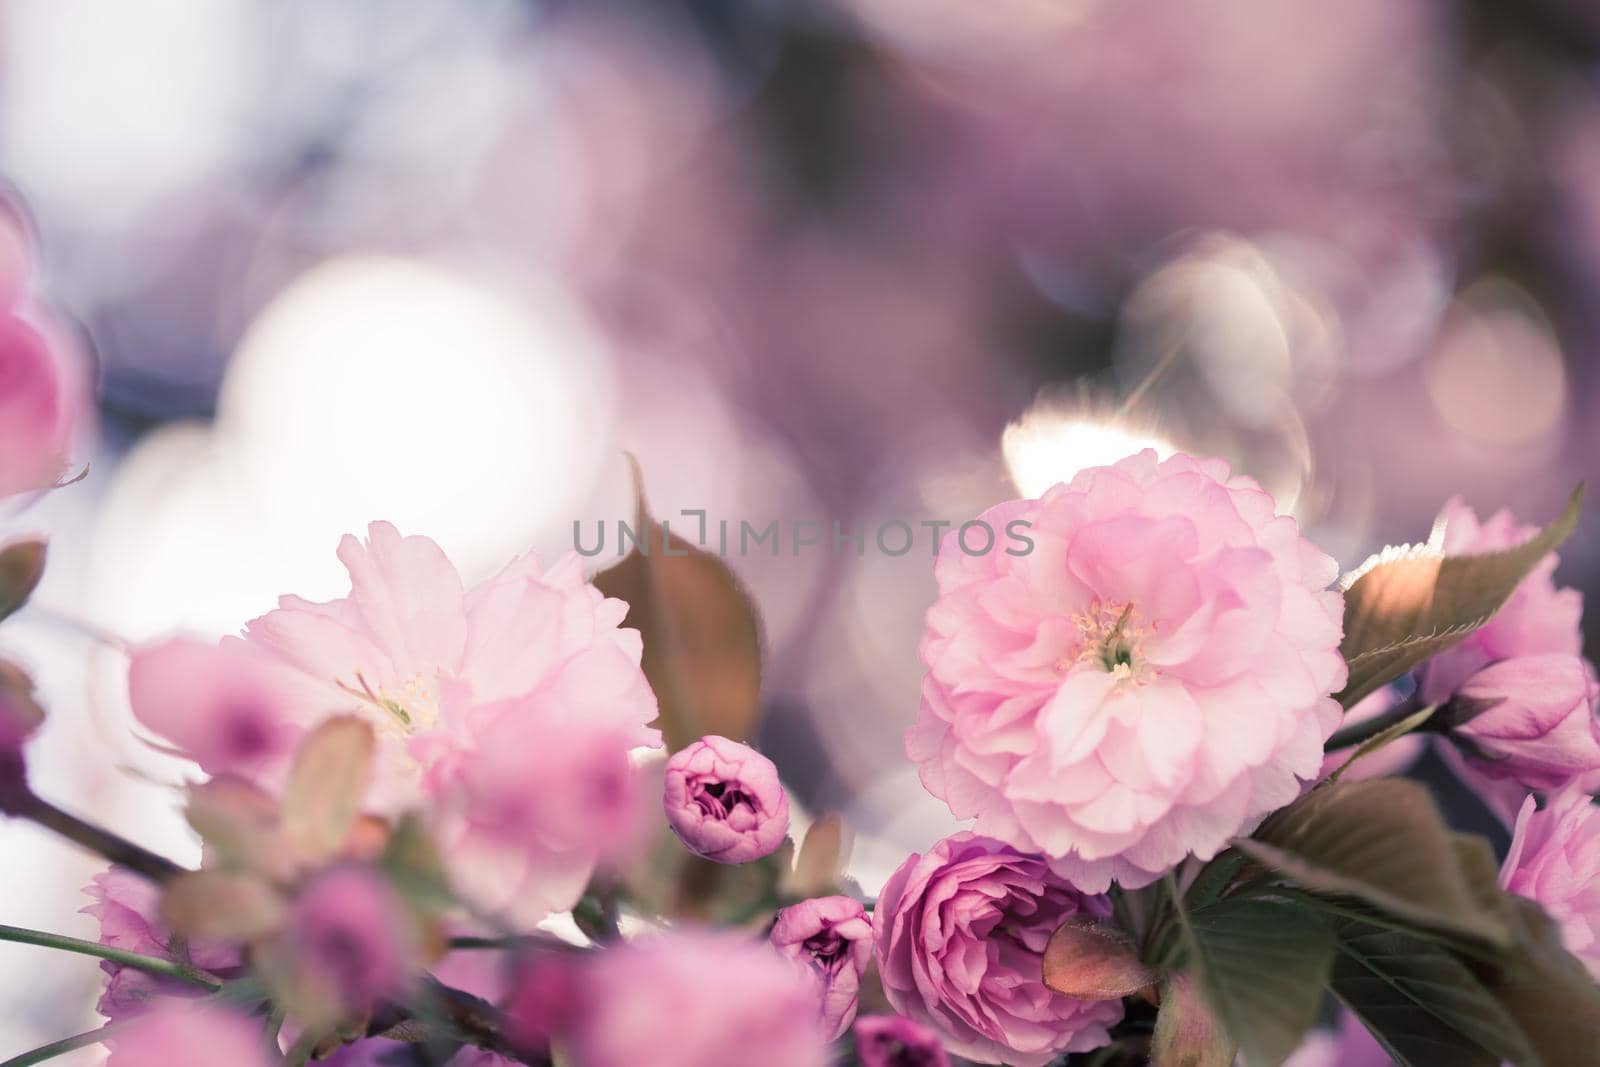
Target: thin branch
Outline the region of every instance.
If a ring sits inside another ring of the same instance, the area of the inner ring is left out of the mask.
[[[185,871],[181,866],[117,835],[58,808],[48,802],[30,794],[16,815],[30,820],[124,868],[128,869],[152,881],[161,883]]]
[[[1324,747],[1325,752],[1331,753],[1360,744],[1374,737],[1419,711],[1420,707],[1414,697],[1402,701],[1394,707],[1379,715],[1344,727],[1330,736]]]
[[[187,982],[214,991],[220,989],[222,984],[216,977],[177,961],[142,954],[69,936],[0,924],[0,940],[49,948],[95,957],[155,974]]]
[[[109,1023],[94,1030],[78,1034],[34,1049],[1,1062],[0,1067],[30,1067],[64,1054],[102,1042],[126,1025],[126,1021]]]

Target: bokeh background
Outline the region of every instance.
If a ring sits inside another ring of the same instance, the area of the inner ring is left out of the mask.
[[[35,750],[48,795],[178,857],[192,855],[170,787],[183,770],[129,738],[120,643],[180,630],[228,633],[291,590],[317,599],[344,593],[336,540],[378,517],[439,540],[470,579],[533,544],[551,559],[572,545],[572,524],[630,515],[624,449],[639,456],[656,513],[873,528],[884,520],[960,519],[1145,444],[1219,454],[1262,481],[1347,568],[1386,542],[1422,539],[1448,496],[1546,521],[1577,481],[1600,474],[1600,8],[1584,0],[336,0],[3,0],[0,4],[0,176],[35,245],[38,289],[99,371],[99,428],[88,479],[0,519],[0,533],[49,532],[53,564],[35,605],[5,628],[0,648],[39,672],[53,715]],[[947,828],[899,751],[917,702],[920,618],[934,591],[925,539],[906,557],[819,551],[731,560],[763,607],[768,654],[765,746],[809,809],[842,809],[860,832],[855,867],[865,884]],[[0,1055],[87,1026],[98,980],[93,962],[0,945]],[[4,922],[92,933],[71,893],[95,868],[27,827],[0,826]],[[1562,579],[1592,592],[1600,580],[1600,528],[1590,521],[1563,553]]]

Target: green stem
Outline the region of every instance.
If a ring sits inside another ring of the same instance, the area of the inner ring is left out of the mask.
[[[1325,752],[1331,753],[1360,744],[1374,737],[1420,710],[1415,697],[1405,699],[1389,710],[1377,716],[1345,727],[1337,731],[1329,738],[1324,747]]]
[[[0,1067],[30,1067],[61,1055],[102,1042],[124,1026],[126,1022],[116,1022],[42,1046],[1,1062]]]
[[[56,949],[96,957],[156,974],[191,983],[214,991],[221,988],[221,981],[210,975],[173,960],[141,954],[111,946],[63,935],[4,925],[0,925],[0,940]]]
[[[68,813],[31,794],[21,810],[16,813],[108,860],[158,883],[184,872],[183,868],[169,860],[104,829]]]

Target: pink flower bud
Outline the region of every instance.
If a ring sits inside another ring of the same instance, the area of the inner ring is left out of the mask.
[[[817,984],[821,999],[821,1019],[830,1040],[841,1036],[854,1020],[858,1006],[861,979],[870,962],[872,950],[872,924],[861,903],[845,896],[830,896],[803,901],[779,911],[770,939],[780,955],[799,963]]]
[[[1458,689],[1455,706],[1467,717],[1451,732],[1469,763],[1487,777],[1498,780],[1511,779],[1532,790],[1556,789],[1577,776],[1600,769],[1600,722],[1594,713],[1600,688],[1585,661],[1574,655],[1552,653],[1519,657],[1492,664],[1473,675]]]
[[[75,433],[89,410],[87,383],[73,353],[64,344],[54,343],[36,328],[9,311],[0,308],[0,498],[49,488],[64,477]]]
[[[359,867],[335,868],[311,881],[296,899],[284,937],[283,952],[296,999],[303,1004],[323,1007],[336,1017],[364,1012],[384,998],[400,995],[421,967],[420,942],[415,922],[394,890],[377,874]]]
[[[665,767],[664,808],[672,829],[689,849],[704,858],[727,864],[744,863],[773,853],[786,837],[790,805],[773,762],[747,746],[716,735],[708,735],[671,756]]]
[[[950,1067],[950,1059],[933,1031],[904,1016],[872,1015],[860,1018],[855,1024],[856,1051],[862,1067]]]

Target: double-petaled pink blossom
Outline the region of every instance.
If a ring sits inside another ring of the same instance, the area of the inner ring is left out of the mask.
[[[1108,467],[1090,468],[1036,500],[1002,504],[981,516],[993,529],[1028,521],[1033,548],[969,554],[956,537],[946,538],[935,564],[940,596],[930,609],[920,652],[927,669],[919,718],[906,740],[926,787],[960,818],[976,818],[975,830],[1051,859],[1056,870],[1084,890],[1103,891],[1114,879],[1131,888],[1146,885],[1188,855],[1210,857],[1268,813],[1294,799],[1323,763],[1322,745],[1339,721],[1339,707],[1329,696],[1347,677],[1341,655],[1342,597],[1329,587],[1338,570],[1252,480],[1230,476],[1225,464],[1178,455],[1161,462],[1149,450]]]

